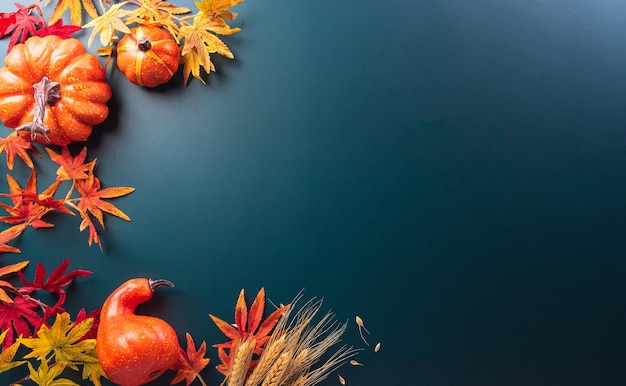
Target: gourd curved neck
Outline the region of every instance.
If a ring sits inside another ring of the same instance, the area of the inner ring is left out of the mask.
[[[141,281],[130,281],[116,290],[107,300],[102,311],[107,317],[123,315],[134,314],[137,306],[145,302],[151,298],[153,294],[153,289],[149,286],[147,278],[143,284]]]

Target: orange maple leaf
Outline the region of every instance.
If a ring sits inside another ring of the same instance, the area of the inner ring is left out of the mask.
[[[102,248],[95,224],[90,218],[90,214],[95,217],[104,229],[104,212],[108,213],[130,222],[130,218],[122,211],[112,204],[102,199],[104,199],[120,197],[132,193],[135,189],[131,187],[113,187],[101,189],[100,180],[90,172],[87,179],[75,180],[77,191],[81,196],[77,205],[70,202],[71,206],[78,210],[82,220],[79,229],[82,231],[88,228],[89,230],[88,243],[90,247],[94,241]]]
[[[10,289],[8,290],[16,291],[12,284],[4,280],[0,280],[0,301],[7,303],[13,303],[13,299],[8,296],[5,289]],[[15,273],[22,270],[25,266],[29,264],[29,261],[22,261],[22,262],[2,267],[0,267],[0,277],[10,273]]]
[[[188,386],[197,378],[199,378],[202,384],[206,384],[199,374],[209,363],[210,359],[204,357],[206,353],[206,342],[203,341],[198,350],[196,350],[195,344],[190,334],[186,333],[187,350],[183,351],[181,347],[178,361],[173,370],[178,372],[169,384],[175,384],[185,380],[187,386]]]
[[[89,175],[93,173],[96,161],[95,159],[88,163],[84,164],[87,153],[87,148],[84,146],[77,156],[73,157],[66,145],[62,150],[61,155],[46,147],[46,149],[52,161],[60,165],[56,172],[58,180],[78,180],[87,179]]]
[[[24,223],[15,225],[1,232],[0,233],[0,253],[18,253],[22,252],[17,248],[7,244],[12,241],[20,235],[29,225],[28,223]]]
[[[228,342],[214,345],[212,346],[218,348],[218,354],[222,363],[216,367],[221,373],[227,375],[230,369],[230,359],[226,354],[224,350],[229,349],[231,355],[234,351],[234,346],[239,342],[251,338],[256,339],[254,354],[261,355],[264,347],[270,338],[270,334],[283,314],[288,309],[289,305],[284,305],[273,312],[261,323],[263,316],[265,304],[265,289],[261,288],[251,306],[249,312],[246,305],[243,288],[241,291],[238,298],[235,310],[235,323],[236,327],[210,314],[209,316],[224,335],[232,340]]]
[[[33,146],[32,142],[25,139],[16,132],[14,131],[5,138],[0,137],[0,154],[6,151],[6,163],[9,170],[13,170],[15,155],[19,156],[29,168],[33,169],[34,167],[32,160],[27,150],[32,151],[34,155],[41,157],[41,154]]]
[[[104,220],[103,211],[128,221],[131,219],[122,211],[109,202],[101,200],[106,199],[120,197],[132,193],[135,189],[131,187],[112,187],[101,189],[100,180],[91,173],[86,180],[76,180],[76,188],[81,197],[77,206],[81,213],[85,214],[90,213],[96,218],[102,227],[104,227]]]
[[[7,175],[7,180],[10,190],[10,194],[0,194],[0,196],[10,197],[13,203],[13,206],[4,203],[0,203],[0,207],[6,210],[9,215],[0,217],[0,222],[12,224],[17,224],[26,223],[37,229],[54,227],[53,224],[45,222],[42,218],[44,215],[54,210],[70,214],[73,213],[65,207],[65,200],[55,200],[53,196],[60,185],[60,181],[56,181],[40,194],[37,193],[37,179],[35,170],[32,170],[29,179],[25,188],[21,188],[11,175]]]

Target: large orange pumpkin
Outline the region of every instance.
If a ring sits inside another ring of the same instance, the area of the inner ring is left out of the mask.
[[[180,59],[180,49],[177,43],[170,33],[164,29],[156,26],[143,25],[134,28],[120,40],[117,46],[117,64],[119,68],[131,82],[141,86],[154,87],[164,84],[172,78],[178,68]]]
[[[0,71],[0,119],[8,127],[18,129],[31,138],[38,141],[62,146],[74,141],[84,141],[91,135],[93,125],[101,123],[107,118],[109,111],[106,104],[111,96],[111,90],[105,79],[105,71],[97,58],[87,53],[82,43],[75,38],[63,39],[56,36],[30,37],[25,43],[14,46],[5,59],[5,66]]]

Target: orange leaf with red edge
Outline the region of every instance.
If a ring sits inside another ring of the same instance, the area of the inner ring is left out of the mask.
[[[209,363],[210,359],[204,357],[206,353],[206,342],[203,341],[200,347],[196,351],[195,343],[189,333],[186,333],[187,351],[180,350],[180,356],[176,366],[172,369],[178,372],[170,383],[171,384],[175,384],[185,380],[187,386],[188,386],[197,378],[201,378],[200,373]]]
[[[281,307],[276,310],[266,318],[259,328],[259,329],[255,335],[257,339],[261,339],[269,336],[269,335],[276,325],[284,313],[289,307],[289,304]]]
[[[229,355],[234,352],[237,342],[251,338],[255,340],[255,346],[254,351],[257,355],[261,355],[265,346],[269,339],[270,334],[289,305],[283,306],[271,313],[266,320],[261,323],[265,306],[265,289],[261,288],[248,312],[245,301],[244,290],[241,289],[235,309],[235,322],[236,328],[224,321],[212,315],[209,315],[216,325],[231,341],[214,345],[218,350],[218,355],[222,363],[215,368],[219,371],[226,375],[230,370],[230,359]],[[228,355],[225,350],[230,350]]]
[[[103,212],[109,213],[130,222],[130,218],[122,211],[109,202],[102,200],[105,199],[120,197],[132,193],[135,189],[131,187],[112,187],[101,189],[100,180],[92,174],[87,179],[76,181],[76,187],[78,192],[81,196],[80,200],[77,206],[80,211],[85,214],[89,213],[93,215],[104,228]]]
[[[41,219],[44,215],[54,210],[60,211],[66,213],[72,213],[65,206],[65,200],[54,200],[53,196],[60,185],[60,180],[51,185],[42,193],[37,193],[37,179],[36,172],[32,170],[26,188],[21,188],[12,176],[7,175],[7,180],[10,190],[10,194],[0,194],[0,196],[10,197],[13,203],[13,207],[4,203],[0,203],[0,207],[6,210],[9,215],[0,217],[0,222],[12,224],[28,223],[34,228],[49,228],[55,226]]]
[[[99,245],[102,250],[101,243],[95,226],[91,220],[88,215],[81,213],[82,219],[79,229],[81,232],[86,229],[89,228],[88,241],[88,245],[91,246],[94,242]]]
[[[13,170],[15,157],[16,155],[20,157],[29,168],[33,169],[34,167],[33,162],[28,152],[29,149],[35,156],[41,157],[41,155],[33,146],[31,141],[26,140],[15,131],[5,138],[0,138],[0,154],[5,151],[6,155],[6,163],[9,170]]]
[[[245,300],[244,290],[242,289],[240,292],[236,305],[235,312],[235,322],[237,326],[239,331],[242,336],[245,336],[247,329],[247,306]]]
[[[222,363],[220,365],[216,366],[216,369],[222,374],[228,377],[231,365],[231,360],[230,358],[223,348],[219,347],[221,348],[218,348],[218,357]]]
[[[0,233],[0,253],[18,253],[22,252],[17,248],[7,244],[12,241],[20,235],[20,234],[30,225],[26,223],[15,225],[1,232]]]
[[[85,162],[87,154],[87,149],[85,146],[74,158],[71,154],[67,146],[63,146],[61,154],[58,154],[49,148],[46,148],[46,150],[53,162],[54,162],[60,165],[56,172],[58,180],[80,180],[87,179],[90,174],[92,174],[95,166],[96,160],[86,163]]]
[[[254,301],[249,311],[248,320],[248,329],[252,334],[256,331],[260,324],[263,317],[265,302],[265,292],[264,288],[261,288]]]
[[[15,273],[21,270],[29,264],[29,261],[22,261],[22,262],[2,267],[0,267],[0,277],[11,273]],[[7,303],[13,303],[13,300],[10,298],[2,287],[7,288],[12,290],[16,289],[10,283],[0,279],[0,301]]]
[[[219,318],[218,318],[213,315],[209,314],[209,316],[224,335],[231,339],[237,339],[241,336],[238,330],[228,323]]]

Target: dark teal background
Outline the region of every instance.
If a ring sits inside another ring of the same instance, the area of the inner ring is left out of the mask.
[[[137,191],[113,202],[133,218],[131,224],[109,216],[103,237],[104,253],[86,246],[87,234],[78,232],[78,218],[55,216],[55,230],[29,230],[17,243],[23,254],[1,256],[3,265],[30,258],[29,278],[37,260],[51,268],[71,256],[71,267],[93,270],[93,276],[78,280],[68,296],[68,310],[98,308],[112,289],[131,277],[168,278],[177,286],[162,291],[140,311],[164,317],[183,335],[187,330],[197,339],[216,344],[224,339],[207,316],[208,312],[231,320],[238,291],[244,287],[251,297],[263,285],[272,301],[286,303],[305,287],[305,297],[320,296],[342,321],[360,314],[373,334],[369,341],[384,343],[380,353],[364,352],[359,358],[366,366],[339,370],[351,385],[626,385],[626,43],[626,3],[615,0],[540,0],[338,1],[249,0],[236,7],[241,33],[223,38],[235,53],[235,61],[215,57],[217,72],[211,75],[206,86],[193,79],[185,89],[179,73],[174,83],[154,90],[135,87],[115,70],[109,77],[114,93],[111,116],[88,144],[91,157],[98,157],[97,174],[106,186],[132,185]],[[43,185],[54,179],[54,168],[47,158],[36,161]],[[210,349],[211,370],[204,373],[212,385],[219,385],[216,350]],[[352,323],[344,342],[362,346]],[[20,164],[15,172],[25,184],[27,169]],[[156,385],[167,385],[174,374],[167,374]],[[14,9],[7,1],[0,6],[5,12]],[[0,383],[16,380],[3,374]],[[334,375],[324,385],[338,384]]]

